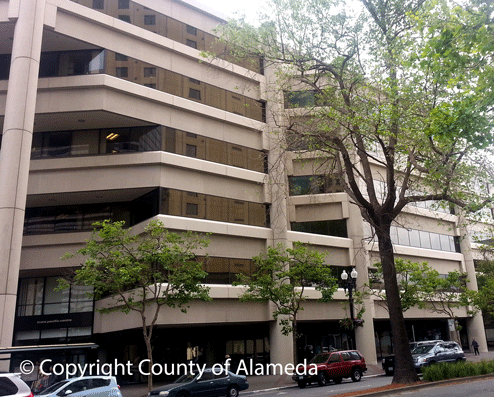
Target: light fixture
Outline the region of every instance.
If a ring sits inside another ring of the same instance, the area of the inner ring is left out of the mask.
[[[110,133],[110,134],[106,136],[107,141],[108,140],[112,140],[116,139],[119,135],[120,134],[114,133]]]
[[[352,279],[356,279],[358,275],[358,273],[355,269],[354,267],[351,272],[351,274],[350,274]]]
[[[344,282],[345,281],[348,279],[348,274],[344,269],[343,272],[341,274],[341,278]]]

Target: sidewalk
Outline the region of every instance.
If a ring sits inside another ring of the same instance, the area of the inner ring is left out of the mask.
[[[287,375],[271,375],[267,376],[248,376],[249,390],[242,392],[242,396],[248,394],[261,390],[286,388],[289,387],[295,387],[298,385]],[[131,385],[125,385],[121,387],[121,390],[123,397],[142,397],[146,396],[148,392],[147,388],[147,384],[135,384]],[[470,352],[466,351],[465,354],[468,362],[478,362],[484,360],[494,360],[494,351],[485,352],[477,356]],[[373,376],[384,375],[380,362],[377,365],[373,364],[367,364],[368,369],[364,374],[364,376]],[[166,383],[155,383],[154,389],[163,385]]]
[[[243,395],[255,392],[261,390],[286,388],[289,387],[297,387],[297,384],[293,381],[289,375],[268,375],[266,376],[248,376],[249,389],[241,393]],[[121,390],[123,397],[142,397],[148,394],[147,384],[133,384],[131,385],[125,385],[121,386]],[[363,376],[376,375],[382,375],[384,372],[380,365],[367,365],[368,369]],[[157,383],[152,387],[157,388],[167,383]]]

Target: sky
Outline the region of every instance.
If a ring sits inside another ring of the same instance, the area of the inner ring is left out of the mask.
[[[241,13],[245,13],[246,16],[249,21],[255,20],[256,14],[257,16],[257,11],[261,5],[266,2],[259,0],[246,0],[242,1],[234,0],[197,0],[197,1],[206,5],[227,15],[228,16],[233,17],[235,11],[241,11]]]

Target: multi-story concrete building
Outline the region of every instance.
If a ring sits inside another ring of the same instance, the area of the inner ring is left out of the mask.
[[[95,221],[106,219],[124,220],[138,232],[152,219],[160,219],[169,229],[211,233],[206,269],[213,301],[192,304],[186,315],[177,310],[164,310],[159,318],[154,346],[157,362],[182,362],[200,354],[207,363],[220,362],[226,354],[255,361],[287,363],[292,360],[291,337],[283,336],[272,316],[270,303],[239,303],[241,288],[231,286],[236,274],[253,272],[252,258],[272,243],[302,241],[327,254],[327,263],[336,268],[336,273],[356,267],[359,286],[368,280],[368,271],[378,254],[372,243],[363,238],[369,235],[358,210],[340,189],[337,180],[324,176],[315,158],[288,153],[283,163],[276,161],[282,152],[273,133],[279,130],[273,114],[295,111],[270,100],[272,80],[260,59],[235,65],[222,56],[222,45],[215,41],[214,29],[225,18],[191,0],[0,0],[0,112],[4,121],[0,165],[0,327],[4,369],[16,367],[22,358],[56,357],[59,361],[82,362],[96,358],[131,361],[144,356],[139,317],[118,312],[103,315],[95,310],[105,302],[91,302],[82,287],[55,292],[56,279],[79,264],[79,258],[63,261],[60,256],[81,248]],[[442,273],[463,269],[475,280],[468,240],[460,239],[455,216],[417,207],[406,210],[395,232],[396,254],[416,261],[427,261]],[[300,316],[299,354],[352,345],[353,332],[340,329],[339,320],[348,316],[347,297],[340,287],[331,303],[319,303],[316,291],[311,291]],[[388,316],[380,302],[368,299],[364,325],[355,331],[356,345],[370,363],[391,351]],[[411,339],[449,338],[447,319],[423,310],[411,310],[405,314]],[[474,336],[486,348],[481,317],[469,317],[466,310],[459,310],[464,345]],[[219,58],[208,62],[200,54],[204,49],[216,52]]]

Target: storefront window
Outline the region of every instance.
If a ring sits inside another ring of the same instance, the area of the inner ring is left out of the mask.
[[[19,283],[19,288],[17,310],[17,316],[22,317],[28,316],[90,312],[93,310],[93,300],[91,295],[93,288],[89,286],[72,286],[66,289],[61,290],[57,290],[59,277],[47,277],[43,278],[33,278],[21,279]]]

